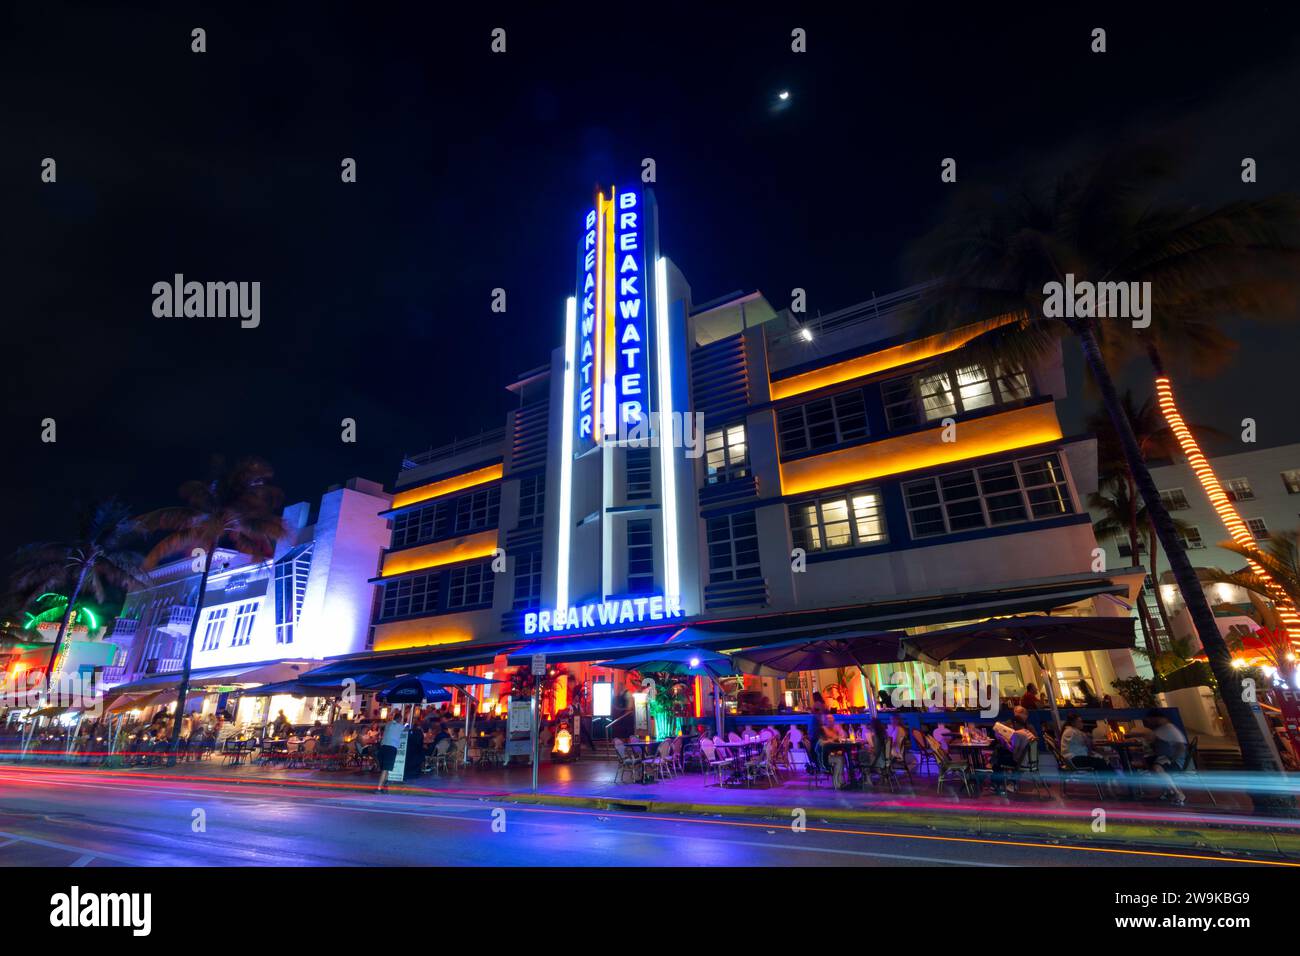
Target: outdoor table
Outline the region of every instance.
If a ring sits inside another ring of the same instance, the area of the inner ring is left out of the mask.
[[[861,748],[869,745],[867,740],[847,739],[825,742],[820,745],[823,755],[842,751],[845,755],[844,767],[845,771],[845,789],[853,783],[856,775],[855,771],[856,761],[854,757]]]
[[[996,741],[990,740],[986,741],[962,740],[958,738],[950,738],[947,745],[949,752],[955,751],[959,754],[964,754],[972,773],[977,769],[990,770],[990,759],[996,745]]]
[[[663,741],[657,740],[645,741],[644,739],[630,738],[625,742],[625,746],[635,749],[642,761],[648,756],[652,750],[656,750]],[[649,783],[645,773],[644,763],[642,762],[638,782],[643,783]]]
[[[1127,786],[1130,799],[1136,799],[1137,795],[1136,783],[1134,779],[1133,756],[1135,752],[1140,756],[1145,752],[1144,742],[1139,739],[1129,738],[1121,740],[1094,741],[1094,746],[1099,749],[1108,749],[1115,753],[1118,758],[1122,772],[1127,776]]]

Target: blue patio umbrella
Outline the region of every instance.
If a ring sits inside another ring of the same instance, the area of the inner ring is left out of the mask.
[[[378,692],[380,697],[390,704],[418,704],[424,702],[432,703],[450,701],[452,697],[451,693],[442,686],[425,680],[422,674],[399,678],[380,688]]]

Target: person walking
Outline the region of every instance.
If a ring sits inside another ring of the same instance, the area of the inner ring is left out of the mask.
[[[405,728],[398,712],[394,709],[389,722],[385,726],[380,740],[379,755],[380,776],[376,790],[377,793],[387,793],[387,779],[394,766],[398,750]]]

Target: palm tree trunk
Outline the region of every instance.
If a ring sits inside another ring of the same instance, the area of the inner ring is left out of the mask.
[[[1167,608],[1160,590],[1158,568],[1159,543],[1156,534],[1154,524],[1150,524],[1148,537],[1151,565],[1151,573],[1153,584],[1153,591],[1159,616],[1168,639],[1172,642],[1174,636]]]
[[[84,584],[85,579],[90,567],[89,562],[83,562],[75,588],[70,596],[57,634],[46,671],[46,697],[47,703],[52,698],[54,691],[55,665],[63,645],[74,609]]]
[[[200,580],[194,615],[187,641],[180,681],[177,693],[177,702],[169,748],[168,765],[173,767],[176,763],[185,706],[189,688],[193,653],[211,567],[219,541],[214,540],[210,545],[204,557],[204,565]]]
[[[1118,434],[1124,453],[1157,535],[1169,556],[1171,568],[1210,664],[1241,750],[1245,767],[1253,771],[1276,772],[1280,770],[1275,754],[1250,708],[1243,698],[1240,678],[1231,665],[1231,653],[1219,630],[1194,569],[1181,547],[1171,518],[1154,483],[1101,352],[1091,325],[1085,322],[1076,327],[1083,353],[1105,406]],[[1294,799],[1271,794],[1251,793],[1257,811],[1295,810]]]

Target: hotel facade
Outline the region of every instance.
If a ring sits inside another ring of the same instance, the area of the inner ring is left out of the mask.
[[[386,518],[393,531],[374,584],[380,588],[370,659],[500,671],[544,654],[547,665],[564,664],[565,689],[553,701],[591,700],[592,682],[612,676],[594,662],[669,644],[726,650],[819,635],[906,629],[910,634],[1009,613],[1127,617],[1142,585],[1142,570],[1102,562],[1085,501],[1097,483],[1094,439],[1063,434],[1056,409],[1067,389],[1059,351],[1029,367],[963,365],[960,348],[970,332],[919,338],[904,317],[918,290],[907,290],[812,319],[775,308],[759,291],[696,304],[685,275],[659,252],[657,213],[649,190],[607,190],[576,223],[575,296],[556,306],[557,347],[540,365],[504,385],[517,400],[502,429],[403,460]],[[817,689],[860,705],[865,688],[833,671],[782,679],[748,678],[729,692],[727,706],[806,707]],[[1052,664],[1066,693],[1080,677],[1105,694],[1116,677],[1135,673],[1129,651],[1058,654]],[[997,671],[1005,695],[1038,680],[1026,658],[962,662],[962,669]],[[903,665],[877,668],[875,683],[887,689],[920,678]],[[696,713],[710,713],[710,690],[696,683]]]

